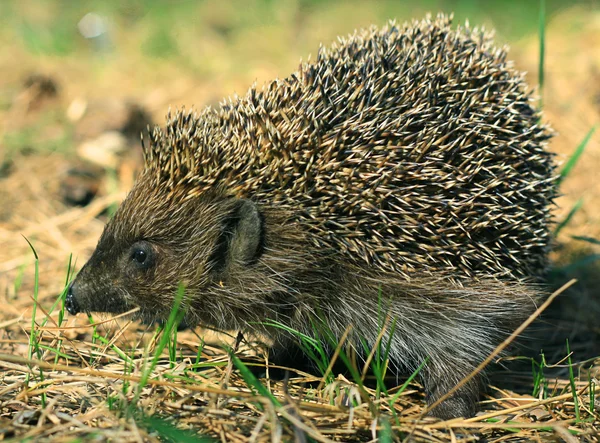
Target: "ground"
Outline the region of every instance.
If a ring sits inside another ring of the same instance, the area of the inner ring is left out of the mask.
[[[180,2],[142,1],[72,3],[42,0],[0,3],[0,215],[0,368],[0,439],[65,441],[86,440],[146,441],[215,439],[225,441],[372,441],[597,441],[600,417],[597,388],[600,371],[600,179],[600,131],[592,132],[600,120],[600,5],[597,1],[546,2],[544,82],[539,87],[539,2],[424,1],[419,7],[400,6],[397,2],[287,1]],[[455,12],[455,23],[483,24],[498,29],[497,42],[511,46],[510,57],[541,95],[544,119],[557,132],[549,147],[564,166],[580,144],[587,140],[583,154],[564,180],[554,213],[559,227],[554,249],[552,287],[556,289],[573,278],[579,280],[555,300],[535,327],[527,331],[528,344],[519,350],[522,366],[504,360],[511,370],[496,371],[480,414],[475,418],[441,422],[420,416],[425,406],[420,386],[391,379],[387,394],[339,374],[327,379],[305,374],[283,382],[266,377],[256,381],[244,367],[263,363],[253,343],[242,342],[237,349],[245,364],[228,355],[220,344],[235,338],[199,330],[178,332],[176,341],[164,342],[155,325],[134,324],[125,319],[71,317],[60,308],[69,269],[76,272],[89,257],[105,223],[131,185],[140,163],[139,132],[149,123],[162,123],[169,106],[201,109],[235,93],[243,94],[248,85],[287,75],[320,46],[363,25],[382,24],[394,17],[402,21],[438,11]]]

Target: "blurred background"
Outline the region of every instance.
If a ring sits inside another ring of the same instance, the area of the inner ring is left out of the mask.
[[[6,319],[22,315],[32,304],[29,296],[33,281],[31,267],[34,257],[22,235],[33,243],[40,258],[40,298],[55,298],[64,286],[68,259],[72,252],[76,270],[92,251],[106,220],[130,187],[140,164],[140,133],[151,124],[161,124],[169,107],[203,108],[234,94],[243,94],[251,84],[287,76],[324,45],[361,27],[422,18],[428,12],[454,13],[454,24],[482,25],[497,30],[497,44],[510,46],[509,56],[519,70],[526,71],[532,89],[540,85],[540,1],[530,0],[428,0],[417,2],[390,0],[373,1],[309,0],[162,1],[154,0],[92,1],[48,0],[0,1],[0,241],[0,295],[7,304]],[[600,270],[598,264],[600,229],[600,132],[591,133],[600,120],[600,1],[545,1],[545,63],[543,88],[539,88],[546,121],[558,132],[549,146],[564,163],[584,140],[588,139],[585,153],[564,182],[555,213],[561,227],[553,260],[561,278],[576,276],[582,279],[578,292],[561,311],[573,313],[566,329],[587,334],[598,333]],[[582,341],[582,348],[590,352],[590,338]]]

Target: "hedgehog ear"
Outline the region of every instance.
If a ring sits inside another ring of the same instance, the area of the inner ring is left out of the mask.
[[[256,204],[250,200],[242,199],[237,199],[231,207],[232,208],[224,220],[221,228],[221,232],[210,260],[213,270],[218,273],[222,272],[232,263],[239,263],[245,265],[251,264],[261,256],[264,245],[264,223],[263,218]]]
[[[262,252],[264,237],[264,227],[263,218],[256,204],[249,200],[241,199],[236,202],[236,208],[233,216],[237,222],[231,239],[230,248],[230,258],[245,264],[250,264],[258,258]]]

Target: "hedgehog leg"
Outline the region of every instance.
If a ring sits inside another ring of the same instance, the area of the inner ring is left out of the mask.
[[[275,346],[269,350],[269,358],[270,362],[276,365],[290,368],[299,369],[304,367],[306,363],[306,359],[299,346],[298,346],[293,343],[286,343],[286,346]]]
[[[446,360],[443,365],[437,364],[429,365],[424,371],[422,375],[422,380],[424,387],[428,405],[432,404],[451,390],[472,372],[473,367],[460,363],[454,365]],[[428,415],[434,416],[443,419],[449,419],[459,417],[471,417],[477,412],[477,403],[481,390],[483,377],[479,374],[458,389],[440,404],[429,411]]]

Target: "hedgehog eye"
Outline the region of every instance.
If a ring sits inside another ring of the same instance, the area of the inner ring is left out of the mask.
[[[145,251],[140,249],[141,250],[137,250],[134,252],[133,259],[137,262],[141,264],[143,264],[147,257],[147,255]]]
[[[155,254],[153,248],[147,241],[141,241],[134,244],[131,248],[130,252],[130,256],[131,260],[136,267],[140,269],[147,269],[153,266],[155,258]]]

